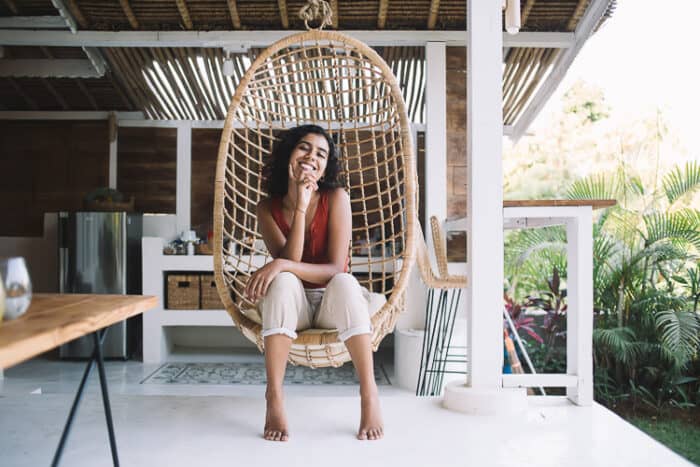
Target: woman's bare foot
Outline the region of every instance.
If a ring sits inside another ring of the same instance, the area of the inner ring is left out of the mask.
[[[357,437],[360,440],[377,440],[383,438],[383,425],[378,394],[376,388],[368,394],[361,394],[361,418],[360,425]]]
[[[287,441],[289,437],[287,425],[286,415],[284,409],[283,397],[281,393],[277,393],[273,394],[269,392],[266,395],[267,407],[264,431],[264,437],[266,440],[277,441]]]

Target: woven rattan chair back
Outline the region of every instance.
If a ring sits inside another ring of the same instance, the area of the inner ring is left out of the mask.
[[[261,326],[244,311],[254,308],[241,294],[251,273],[271,259],[261,241],[255,213],[258,202],[267,196],[262,170],[281,131],[302,124],[317,124],[328,130],[337,142],[343,177],[351,199],[352,219],[351,271],[368,290],[386,295],[387,302],[372,318],[372,343],[375,350],[384,336],[393,330],[398,314],[403,308],[408,273],[414,262],[417,179],[409,122],[400,90],[391,70],[377,53],[363,43],[337,32],[313,30],[285,38],[261,52],[240,82],[229,108],[220,144],[216,177],[214,219],[215,275],[218,291],[226,308],[241,331],[262,350]],[[345,346],[337,340],[337,331],[313,329],[301,332],[292,344],[290,362],[315,367],[338,366],[350,359]]]

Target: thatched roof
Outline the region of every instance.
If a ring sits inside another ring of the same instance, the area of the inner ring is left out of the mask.
[[[107,71],[102,77],[0,77],[0,110],[141,110],[151,119],[221,119],[238,80],[255,51],[234,55],[235,71],[232,77],[224,77],[221,71],[224,55],[221,48],[182,47],[112,47],[96,49],[107,63]],[[64,5],[79,31],[152,31],[267,30],[304,29],[297,13],[306,0],[57,0]],[[337,14],[335,27],[343,30],[465,30],[465,0],[337,0],[329,2]],[[561,49],[525,48],[508,49],[504,57],[504,123],[512,124],[522,112],[525,105],[547,74]],[[521,0],[522,31],[563,32],[574,31],[591,0]],[[383,47],[378,49],[399,76],[413,121],[423,122],[423,105],[424,49],[420,47]],[[81,47],[56,47],[46,46],[5,46],[3,59],[89,59]],[[56,16],[58,12],[50,0],[0,0],[0,17],[25,17]],[[191,63],[205,61],[214,76],[198,76],[202,71]],[[175,84],[179,78],[189,83],[188,89],[182,90]],[[605,16],[615,7],[611,0]],[[209,103],[197,106],[194,101]],[[214,79],[206,86],[201,82]]]

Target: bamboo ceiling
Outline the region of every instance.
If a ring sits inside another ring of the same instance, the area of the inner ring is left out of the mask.
[[[304,25],[297,15],[300,8],[306,4],[305,0],[63,0],[77,21],[80,29],[101,30],[217,30],[303,29]],[[466,26],[466,0],[328,0],[337,18],[333,27],[343,29],[414,29],[464,30]],[[521,0],[522,31],[567,31],[573,28],[590,0]],[[21,15],[26,16],[56,15],[56,10],[50,0],[0,0],[0,16]]]
[[[257,51],[233,55],[234,75],[228,78],[222,74],[223,50],[211,48],[165,48],[100,48],[110,70],[102,78],[0,78],[0,110],[140,110],[152,119],[178,119],[219,120],[224,118],[229,101],[242,75]],[[306,0],[63,0],[82,30],[257,30],[304,29],[296,14]],[[368,29],[459,30],[465,28],[465,0],[459,0],[337,0],[329,2],[337,14],[335,27],[342,29]],[[513,124],[522,113],[530,99],[549,72],[559,53],[559,49],[513,48],[504,52],[503,105],[504,124]],[[404,95],[411,120],[417,123],[424,123],[425,60],[423,47],[385,47],[377,49],[397,76]],[[590,0],[521,0],[522,31],[574,31]],[[66,47],[4,47],[4,58],[87,58],[81,48]],[[57,12],[50,0],[0,0],[0,16],[55,16]]]

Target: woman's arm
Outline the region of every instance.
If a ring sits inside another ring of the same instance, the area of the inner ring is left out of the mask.
[[[266,200],[259,203],[257,209],[258,226],[266,246],[272,257],[287,259],[294,261],[300,261],[303,253],[304,236],[305,214],[295,212],[291,228],[289,237],[285,238],[272,215],[270,207],[270,200]]]
[[[328,224],[329,228],[328,247],[328,263],[320,264],[303,263],[282,258],[277,258],[254,273],[246,288],[246,295],[254,301],[265,295],[270,282],[281,272],[291,272],[304,281],[314,283],[325,283],[338,273],[344,272],[347,258],[352,226],[350,199],[346,192],[342,189],[337,189],[329,194],[329,215]]]
[[[304,281],[315,283],[325,283],[338,273],[345,271],[352,226],[351,209],[349,196],[343,189],[339,188],[329,193],[328,242],[327,249],[328,263],[322,264],[312,264],[299,262],[288,264],[283,264],[283,271],[292,272]]]

